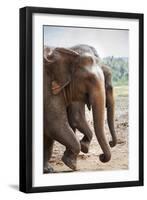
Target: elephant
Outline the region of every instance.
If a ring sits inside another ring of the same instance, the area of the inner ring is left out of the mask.
[[[76,170],[77,156],[81,149],[81,145],[79,140],[70,126],[69,123],[67,111],[68,106],[73,102],[82,102],[92,107],[94,126],[95,133],[99,144],[103,152],[99,157],[101,162],[108,162],[111,158],[111,150],[106,138],[104,126],[104,117],[106,100],[104,75],[102,70],[97,64],[91,55],[86,54],[82,55],[79,53],[69,48],[54,48],[44,47],[43,70],[43,94],[44,116],[44,173],[52,172],[53,170],[50,165],[48,161],[52,154],[53,145],[55,140],[57,141],[66,147],[66,149],[63,155],[62,160],[67,166],[73,170]]]
[[[114,126],[114,118],[115,104],[113,92],[112,79],[111,69],[107,65],[103,64],[100,62],[100,58],[95,48],[91,46],[81,44],[83,45],[77,45],[71,48],[73,50],[79,53],[82,57],[85,53],[91,55],[96,62],[101,68],[104,74],[105,82],[106,101],[107,115],[108,124],[110,132],[112,137],[112,141],[109,142],[110,146],[113,147],[117,144],[117,139]],[[85,103],[83,102],[73,102],[68,106],[67,110],[69,123],[75,133],[76,128],[77,129],[84,134],[84,136],[80,142],[81,144],[81,151],[85,153],[89,152],[88,151],[90,142],[92,138],[92,132],[89,127],[85,117]],[[90,111],[90,106],[88,101],[87,105]]]

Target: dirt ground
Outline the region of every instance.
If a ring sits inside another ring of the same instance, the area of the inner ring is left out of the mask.
[[[93,132],[93,138],[90,145],[89,152],[86,154],[80,152],[77,163],[77,170],[79,171],[83,171],[104,170],[113,170],[128,169],[128,96],[124,95],[117,95],[115,98],[115,127],[118,139],[118,143],[116,146],[111,149],[112,154],[112,158],[109,162],[105,163],[100,162],[99,157],[99,156],[102,152],[100,147],[95,136],[94,130],[93,127],[92,112],[87,110],[86,111],[86,117],[90,127]],[[55,142],[53,153],[52,157],[50,161],[52,167],[54,168],[55,172],[66,172],[71,171],[62,161],[61,159],[64,151],[65,151],[65,147],[57,142]],[[105,126],[106,134],[109,141],[111,139],[110,134],[107,123],[107,120],[105,120]],[[76,133],[79,138],[80,138],[84,135],[77,131]]]

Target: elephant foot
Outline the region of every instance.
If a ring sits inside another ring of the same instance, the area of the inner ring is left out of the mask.
[[[110,141],[109,143],[110,147],[112,147],[116,146],[117,142],[116,138],[115,140]]]
[[[72,156],[71,157],[68,153],[67,155],[66,152],[65,152],[62,158],[62,160],[64,163],[66,165],[74,171],[76,171],[77,159]]]
[[[46,173],[53,173],[54,171],[54,170],[49,164],[48,162],[44,167],[43,172]]]
[[[80,142],[81,146],[81,151],[84,153],[88,153],[89,149],[89,146],[90,142],[89,141],[85,141],[81,140]]]
[[[104,163],[109,161],[111,159],[111,155],[107,156],[105,154],[101,154],[99,157],[100,161]]]

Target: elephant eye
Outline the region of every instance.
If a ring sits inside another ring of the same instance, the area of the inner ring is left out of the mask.
[[[92,65],[93,63],[93,59],[91,57],[87,57],[87,63]]]
[[[90,66],[93,65],[93,58],[89,56],[86,56],[81,58],[81,62],[80,63],[82,67],[86,66]]]

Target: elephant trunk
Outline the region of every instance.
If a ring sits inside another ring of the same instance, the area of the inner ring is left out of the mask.
[[[111,147],[114,147],[117,143],[117,138],[114,125],[114,116],[115,108],[114,110],[115,106],[113,94],[113,89],[111,89],[110,93],[108,90],[106,94],[107,96],[107,101],[106,105],[107,109],[107,119],[110,132],[112,137],[112,141],[109,142]]]
[[[91,98],[91,102],[93,114],[94,127],[96,136],[99,143],[103,152],[104,153],[99,156],[101,162],[108,162],[111,158],[111,153],[109,145],[106,138],[104,125],[105,109],[105,94],[104,85],[103,85],[92,92]],[[100,92],[95,92],[95,91],[99,91]]]

